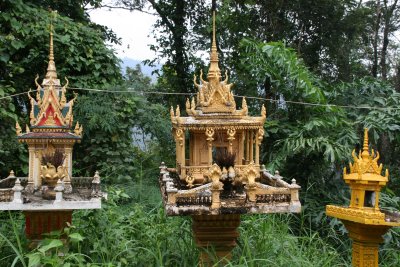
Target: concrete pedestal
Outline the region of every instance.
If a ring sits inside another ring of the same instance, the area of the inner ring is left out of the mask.
[[[236,240],[240,233],[236,230],[240,224],[240,214],[228,214],[224,215],[192,215],[193,225],[193,232],[197,246],[202,249],[200,256],[200,261],[202,266],[212,266],[215,262],[227,260],[231,260],[231,251],[236,245]],[[213,257],[214,251],[216,258]]]

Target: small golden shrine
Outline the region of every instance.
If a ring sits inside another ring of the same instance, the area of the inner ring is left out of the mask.
[[[357,156],[354,149],[352,155],[355,163],[349,163],[350,171],[348,174],[345,166],[343,176],[346,183],[350,186],[351,194],[351,198],[349,207],[344,207],[329,205],[326,206],[326,215],[341,219],[349,233],[349,237],[353,239],[352,266],[378,266],[378,253],[379,243],[383,242],[382,236],[388,231],[390,227],[400,226],[400,215],[389,211],[381,211],[379,207],[379,196],[381,189],[388,182],[389,174],[387,168],[384,176],[381,175],[383,166],[378,164],[379,157],[379,152],[375,152],[373,149],[369,153],[368,133],[368,129],[365,129],[364,136],[363,150]]]
[[[28,177],[16,177],[12,170],[10,176],[0,181],[0,210],[23,210],[26,218],[26,233],[29,239],[40,239],[43,233],[62,229],[67,222],[71,222],[72,211],[76,209],[101,209],[101,199],[103,195],[100,189],[100,178],[97,172],[94,177],[72,177],[72,152],[74,143],[81,141],[83,128],[78,122],[73,129],[73,106],[77,96],[67,102],[66,92],[69,80],[65,78],[66,84],[62,87],[56,72],[53,49],[53,33],[50,31],[50,47],[48,67],[46,75],[41,85],[38,82],[38,77],[34,80],[37,88],[34,98],[28,93],[30,104],[30,124],[23,133],[20,125],[16,121],[16,131],[19,142],[27,143],[29,152],[29,172]]]
[[[237,109],[235,100],[231,89],[234,84],[228,83],[228,73],[223,80],[220,72],[215,33],[215,12],[213,18],[213,33],[210,57],[210,64],[206,81],[201,70],[199,80],[194,75],[194,84],[198,91],[196,97],[186,101],[186,109],[187,117],[181,115],[180,107],[171,108],[170,113],[172,125],[172,131],[176,144],[176,168],[168,168],[162,163],[160,175],[160,185],[164,204],[167,215],[191,215],[193,219],[193,227],[197,243],[201,248],[210,245],[214,246],[218,257],[229,257],[231,249],[235,246],[238,233],[236,229],[240,223],[240,214],[255,213],[300,212],[301,208],[298,195],[300,188],[293,179],[291,184],[286,183],[278,173],[272,174],[259,164],[260,146],[264,136],[264,125],[266,118],[266,108],[262,106],[259,117],[249,116],[246,98],[242,99],[241,109]],[[206,261],[207,256],[203,252],[202,259]]]

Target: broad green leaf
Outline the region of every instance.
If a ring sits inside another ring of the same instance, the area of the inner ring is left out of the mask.
[[[43,253],[44,253],[49,250],[55,248],[62,247],[63,245],[62,241],[57,239],[54,239],[50,241],[47,245],[41,246],[38,250]]]

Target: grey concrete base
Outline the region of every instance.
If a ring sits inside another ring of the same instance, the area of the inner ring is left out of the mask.
[[[37,211],[66,210],[70,210],[93,209],[101,209],[101,198],[94,198],[84,201],[44,201],[39,204],[37,203],[28,203],[4,202],[0,202],[0,210],[10,210],[33,211]]]

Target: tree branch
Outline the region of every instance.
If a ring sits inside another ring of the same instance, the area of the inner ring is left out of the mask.
[[[175,28],[173,24],[172,24],[168,18],[163,12],[157,3],[153,0],[148,0],[161,18],[162,20],[171,32],[173,33],[175,32]]]
[[[86,11],[98,9],[104,8],[113,9],[118,9],[130,11],[138,11],[147,14],[151,15],[156,16],[157,14],[146,11],[139,8],[126,7],[122,6],[116,6],[104,5],[99,6],[101,7],[97,7],[85,8]]]

